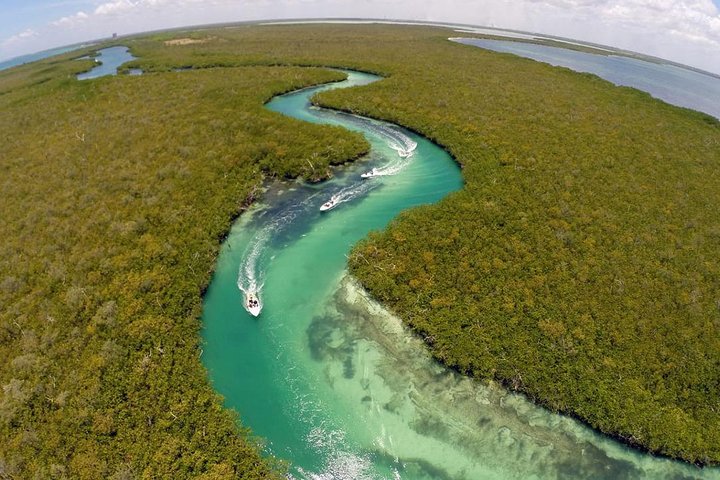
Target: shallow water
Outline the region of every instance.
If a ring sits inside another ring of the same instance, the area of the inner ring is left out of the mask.
[[[128,48],[123,46],[117,46],[99,50],[96,59],[97,64],[94,68],[87,72],[81,73],[77,75],[77,80],[88,80],[110,75],[117,75],[119,66],[135,59],[130,53]],[[133,69],[129,71],[129,75],[139,75],[143,72],[138,69]]]
[[[337,124],[364,133],[373,146],[369,157],[337,171],[335,179],[320,185],[297,183],[273,185],[264,195],[264,204],[257,204],[237,221],[222,249],[216,271],[206,296],[203,317],[204,360],[215,388],[226,398],[226,405],[239,411],[243,422],[267,440],[266,451],[292,462],[291,479],[365,479],[388,478],[416,479],[691,478],[720,478],[718,470],[700,470],[684,464],[641,454],[596,433],[573,420],[551,413],[499,387],[476,382],[456,374],[434,362],[422,342],[366,295],[346,274],[346,256],[351,246],[372,230],[381,229],[400,212],[414,205],[433,203],[462,186],[461,174],[449,155],[428,140],[388,124],[310,107],[308,98],[320,89],[364,85],[378,77],[352,72],[347,82],[309,89],[274,99],[267,108],[312,122]],[[265,307],[257,320],[244,311],[242,291],[253,282],[258,286]],[[330,212],[319,213],[319,206],[337,192],[356,192]],[[358,176],[374,167],[389,174],[363,181]],[[411,156],[403,157],[397,152],[417,144]]]
[[[635,87],[671,104],[700,111],[720,118],[720,78],[673,65],[651,62],[618,55],[603,55],[577,51],[569,49],[514,41],[462,38],[453,38],[456,42],[505,53],[510,53],[553,65],[566,67],[579,72],[592,73],[617,85]]]

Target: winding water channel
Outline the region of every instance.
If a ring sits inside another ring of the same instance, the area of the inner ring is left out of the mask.
[[[553,478],[636,479],[720,478],[718,470],[702,469],[639,453],[596,433],[573,420],[549,412],[494,385],[487,386],[455,374],[431,360],[424,345],[395,318],[366,296],[347,274],[345,257],[352,245],[372,231],[382,228],[403,210],[416,205],[434,203],[463,186],[460,171],[447,153],[430,141],[390,124],[310,106],[309,98],[321,90],[365,85],[379,79],[371,75],[349,71],[347,81],[303,90],[275,98],[267,108],[309,122],[339,125],[363,133],[373,146],[368,157],[337,171],[333,180],[316,186],[302,183],[276,184],[236,223],[222,249],[214,278],[206,295],[203,318],[204,360],[214,386],[254,432],[267,440],[265,451],[291,461],[290,478],[305,479],[548,479]],[[262,315],[254,319],[244,310],[242,288],[261,285]],[[318,208],[334,194],[343,201],[335,209],[321,213]],[[376,167],[383,175],[363,180],[359,174]]]
[[[115,46],[96,51],[98,52],[95,58],[96,66],[90,70],[77,75],[77,80],[86,80],[95,79],[100,77],[117,75],[120,66],[135,59],[126,46]],[[139,69],[130,69],[127,73],[130,75],[141,75],[143,72]],[[82,57],[82,59],[86,59],[90,57]]]

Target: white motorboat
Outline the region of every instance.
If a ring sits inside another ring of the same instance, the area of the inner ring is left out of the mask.
[[[245,308],[249,313],[255,317],[259,316],[262,309],[262,305],[256,292],[251,291],[245,294]]]
[[[326,211],[330,210],[338,205],[338,200],[333,195],[330,200],[326,202],[320,207],[320,211]]]
[[[379,173],[377,168],[373,168],[371,171],[361,174],[361,178],[368,179],[366,178],[371,178],[377,176]]]

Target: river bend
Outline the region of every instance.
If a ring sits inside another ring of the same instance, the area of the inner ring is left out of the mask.
[[[431,359],[425,345],[371,298],[347,275],[346,256],[353,245],[373,230],[379,230],[406,208],[437,202],[463,185],[459,168],[446,152],[428,140],[395,125],[311,106],[309,98],[321,90],[367,85],[380,78],[367,74],[349,71],[347,81],[306,89],[274,98],[267,108],[309,122],[338,125],[363,133],[373,147],[368,155],[350,166],[337,169],[332,180],[315,186],[300,182],[275,184],[233,227],[221,250],[216,271],[205,298],[203,317],[204,361],[214,386],[254,432],[267,441],[266,452],[291,461],[290,479],[555,479],[720,478],[717,470],[705,470],[633,451],[568,418],[551,413],[499,387],[484,385],[452,372]],[[259,288],[264,310],[254,319],[243,309],[243,292],[252,284]],[[332,196],[341,200],[336,208],[322,214],[318,208]],[[363,180],[359,175],[375,167],[381,175]]]

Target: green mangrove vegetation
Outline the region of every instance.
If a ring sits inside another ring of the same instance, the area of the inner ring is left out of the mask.
[[[653,451],[705,464],[720,461],[720,413],[718,267],[712,259],[718,250],[720,226],[713,212],[719,190],[720,129],[715,118],[660,102],[634,89],[616,87],[596,77],[446,42],[447,31],[414,26],[278,26],[195,33],[200,42],[172,49],[161,48],[163,37],[136,44],[143,68],[168,69],[190,64],[209,66],[254,63],[336,65],[378,72],[390,78],[361,89],[326,92],[319,99],[325,105],[384,119],[410,127],[447,147],[463,166],[467,187],[439,205],[407,212],[385,232],[358,246],[351,261],[352,271],[370,291],[427,338],[437,359],[479,378],[495,378],[553,409],[580,417],[598,429]],[[236,41],[246,46],[238,56],[229,55]]]
[[[262,108],[263,102],[278,92],[343,78],[338,72],[305,68],[244,68],[131,77],[113,77],[83,83],[67,77],[85,65],[59,65],[61,74],[44,83],[20,87],[0,97],[0,167],[2,182],[0,261],[0,386],[0,478],[270,478],[283,468],[260,458],[254,441],[238,433],[234,416],[224,409],[209,384],[199,358],[202,352],[198,336],[201,293],[209,281],[220,242],[234,216],[260,191],[262,178],[272,175],[318,179],[327,174],[329,164],[358,155],[368,148],[362,138],[339,129],[315,126],[274,115]]]
[[[254,441],[236,433],[235,420],[209,386],[199,358],[198,319],[202,292],[209,280],[220,242],[235,215],[259,193],[263,177],[322,179],[331,174],[327,166],[355,158],[368,148],[360,137],[338,129],[301,123],[263,110],[261,105],[275,93],[343,77],[339,73],[307,66],[346,67],[383,74],[387,79],[362,88],[324,92],[317,100],[321,104],[405,125],[445,146],[463,167],[466,188],[435,205],[412,210],[355,247],[349,268],[368,290],[423,336],[437,359],[475,378],[497,380],[555,411],[570,414],[633,445],[693,463],[720,463],[720,221],[715,210],[720,197],[720,123],[713,117],[665,104],[637,90],[617,87],[594,76],[448,42],[451,30],[414,26],[362,25],[230,26],[193,32],[167,32],[125,41],[147,75],[77,82],[73,74],[89,66],[69,55],[0,73],[0,167],[2,182],[0,262],[0,476],[64,478],[269,477],[283,468],[259,457]]]
[[[374,236],[356,249],[350,267],[366,287],[426,338],[437,359],[477,378],[495,378],[551,408],[577,416],[601,430],[648,449],[695,462],[710,463],[720,461],[720,298],[717,294],[720,269],[714,259],[720,246],[720,226],[714,207],[720,190],[720,129],[715,119],[654,101],[636,90],[615,87],[596,78],[507,57],[441,48],[434,59],[430,48],[424,50],[424,71],[396,75],[370,92],[333,92],[323,96],[323,103],[399,122],[416,129],[446,145],[465,168],[466,188],[440,205],[408,212],[386,232]]]

